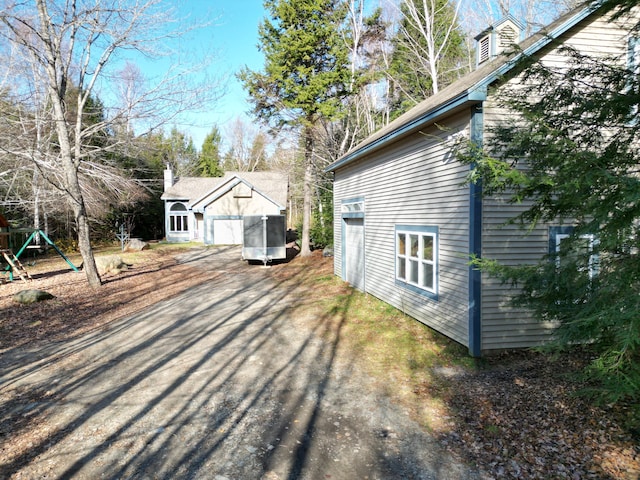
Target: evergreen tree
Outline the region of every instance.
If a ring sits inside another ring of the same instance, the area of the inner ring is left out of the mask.
[[[559,326],[552,347],[570,349],[580,345],[594,351],[594,360],[587,372],[592,380],[598,381],[605,399],[614,401],[624,398],[640,399],[640,150],[640,123],[638,119],[640,100],[640,82],[637,53],[619,58],[590,57],[566,47],[561,50],[568,60],[567,65],[555,68],[527,59],[523,60],[522,81],[515,87],[501,90],[502,106],[514,112],[489,132],[487,145],[481,150],[472,146],[459,151],[459,158],[473,166],[470,181],[481,181],[484,195],[502,194],[513,203],[530,202],[520,215],[511,220],[528,228],[542,222],[567,226],[567,238],[562,241],[559,251],[551,253],[538,264],[507,267],[489,259],[476,260],[480,267],[521,288],[517,303],[530,307],[541,320],[556,322]]]
[[[199,158],[197,169],[197,175],[205,177],[219,177],[223,175],[223,171],[221,167],[221,147],[222,137],[218,128],[219,127],[214,127],[208,135],[204,139],[201,152]]]
[[[279,127],[288,126],[301,134],[305,159],[303,221],[301,244],[301,255],[310,255],[310,228],[314,173],[314,127],[322,118],[334,118],[343,113],[341,101],[345,94],[350,77],[348,55],[341,31],[347,11],[339,0],[265,0],[265,7],[271,17],[261,23],[259,30],[260,48],[265,54],[264,72],[256,72],[244,68],[239,77],[248,91],[257,117],[269,124]]]

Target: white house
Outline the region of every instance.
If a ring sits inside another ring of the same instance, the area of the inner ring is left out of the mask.
[[[174,178],[171,170],[168,166],[164,173],[164,192],[161,197],[165,204],[165,229],[167,242],[201,241],[206,244],[243,244],[243,216],[248,215],[276,215],[285,214],[288,197],[288,177],[284,174],[273,172],[228,172],[222,177],[190,177]]]

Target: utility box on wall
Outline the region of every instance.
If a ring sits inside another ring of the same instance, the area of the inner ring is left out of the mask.
[[[242,257],[246,260],[255,260],[262,261],[265,265],[269,262],[280,259],[286,259],[286,219],[284,215],[251,215],[243,217],[243,242]]]

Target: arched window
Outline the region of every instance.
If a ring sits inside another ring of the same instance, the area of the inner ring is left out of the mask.
[[[175,203],[170,207],[169,222],[169,230],[172,232],[188,232],[188,221],[187,210],[186,206],[180,203]]]

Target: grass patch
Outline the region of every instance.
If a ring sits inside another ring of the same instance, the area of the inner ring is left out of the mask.
[[[390,397],[408,407],[417,421],[427,428],[437,430],[446,428],[442,420],[448,417],[446,400],[451,394],[447,386],[433,371],[439,367],[473,368],[474,364],[465,347],[442,335],[383,301],[347,286],[344,282],[332,275],[310,276],[306,281],[311,288],[323,290],[323,298],[315,303],[315,308],[329,316],[334,324],[333,336],[339,338],[339,347],[351,353],[351,357],[375,379]]]

